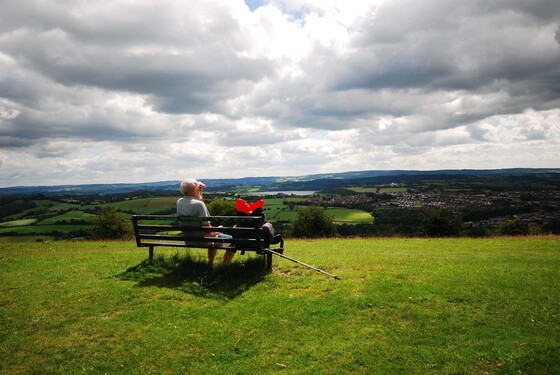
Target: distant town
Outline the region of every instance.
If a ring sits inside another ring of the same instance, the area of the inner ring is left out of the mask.
[[[495,228],[505,221],[514,218],[518,218],[532,225],[543,228],[554,228],[560,221],[560,190],[500,191],[473,192],[469,191],[457,192],[435,190],[422,192],[402,191],[396,191],[379,194],[357,193],[349,195],[338,195],[316,196],[310,199],[311,202],[321,205],[328,206],[371,208],[372,213],[377,209],[439,209],[443,208],[463,212],[466,218],[473,218],[465,223],[472,226],[482,226],[488,228]]]

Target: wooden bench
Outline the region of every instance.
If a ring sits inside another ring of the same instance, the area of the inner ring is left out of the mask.
[[[136,242],[138,247],[149,247],[149,258],[153,260],[154,247],[159,246],[194,248],[202,248],[233,249],[241,252],[250,251],[266,256],[266,267],[269,272],[272,268],[272,254],[269,250],[279,253],[283,253],[283,240],[280,236],[271,241],[261,227],[262,218],[258,216],[230,216],[190,217],[171,215],[133,215],[132,218]],[[233,239],[222,239],[209,236],[209,232],[218,232],[231,235]],[[202,227],[203,222],[211,222],[212,227]],[[271,248],[272,243],[277,244],[277,247]]]

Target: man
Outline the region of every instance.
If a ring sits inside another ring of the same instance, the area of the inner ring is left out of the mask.
[[[211,216],[206,206],[202,200],[203,198],[203,189],[206,185],[194,179],[186,179],[181,182],[180,189],[184,196],[177,201],[177,216]],[[208,248],[208,265],[213,266],[217,252],[217,248]],[[223,264],[229,264],[235,255],[235,250],[226,250],[223,260]],[[229,235],[218,232],[211,232],[207,235],[219,238],[233,238]],[[211,227],[211,223],[208,221],[200,223],[205,227]]]

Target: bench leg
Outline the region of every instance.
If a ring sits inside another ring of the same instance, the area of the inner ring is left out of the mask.
[[[150,261],[153,260],[154,251],[153,246],[149,246],[149,259]]]
[[[266,268],[267,272],[271,272],[272,270],[272,253],[268,252],[266,254]]]

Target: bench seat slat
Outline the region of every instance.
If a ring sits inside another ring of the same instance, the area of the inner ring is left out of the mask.
[[[196,243],[205,243],[212,242],[216,243],[253,244],[256,246],[265,242],[261,239],[249,238],[238,238],[226,239],[211,237],[197,237],[178,235],[154,234],[139,234],[138,238],[142,240],[162,240],[181,241],[185,242],[186,241]]]
[[[181,230],[187,232],[198,232],[202,233],[207,232],[216,232],[229,233],[227,232],[236,233],[241,233],[245,232],[250,233],[255,233],[260,230],[259,228],[245,227],[207,227],[209,228],[199,227],[195,228],[173,225],[142,225],[138,224],[137,229],[141,232],[148,231],[152,232],[157,231],[177,231]]]
[[[191,244],[186,244],[184,241],[176,242],[154,241],[152,242],[146,242],[141,244],[141,247],[160,246],[180,247],[191,248],[197,248]],[[260,251],[257,249],[239,247],[235,249],[237,250],[254,251]],[[284,249],[285,248],[279,247],[277,248],[270,248],[273,250],[282,253]],[[199,248],[207,248],[203,246]]]

